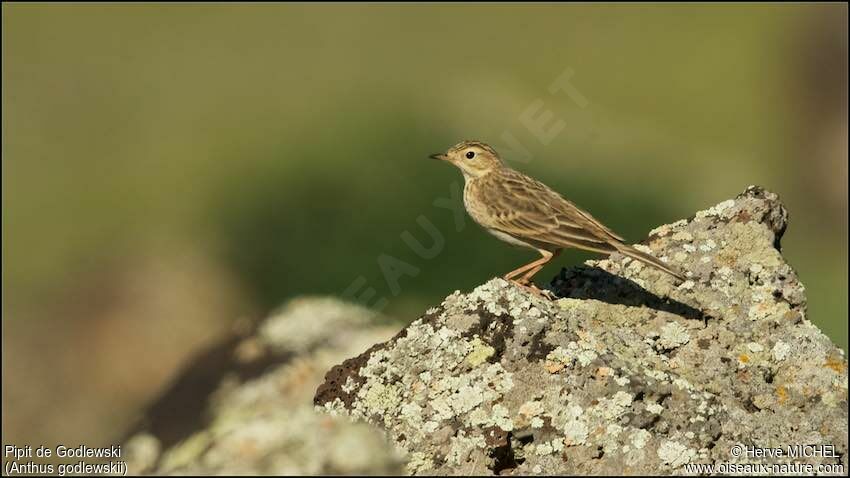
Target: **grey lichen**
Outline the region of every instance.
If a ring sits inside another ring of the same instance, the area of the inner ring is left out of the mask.
[[[314,399],[319,409],[347,415],[385,429],[399,449],[407,454],[409,474],[560,474],[683,473],[685,464],[730,462],[729,448],[738,442],[768,448],[797,444],[832,444],[846,467],[847,439],[847,364],[842,353],[807,319],[804,288],[780,253],[779,244],[788,216],[776,195],[753,186],[738,197],[697,213],[693,218],[656,228],[641,247],[683,269],[688,280],[679,285],[669,276],[618,255],[561,272],[549,286],[560,300],[538,298],[500,279],[491,280],[465,295],[457,291],[393,338],[332,369]],[[835,458],[820,458],[808,461],[835,462]]]

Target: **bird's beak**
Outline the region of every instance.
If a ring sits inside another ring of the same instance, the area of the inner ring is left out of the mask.
[[[447,159],[446,155],[442,153],[434,153],[436,154],[431,154],[429,157],[433,159],[439,160],[443,160]]]

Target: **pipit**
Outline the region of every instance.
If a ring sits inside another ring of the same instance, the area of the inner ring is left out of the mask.
[[[542,293],[532,282],[532,277],[565,248],[575,248],[605,254],[617,252],[659,269],[683,281],[683,276],[673,268],[660,260],[624,243],[624,239],[589,214],[542,183],[506,166],[496,151],[485,143],[474,141],[462,141],[444,153],[434,154],[430,158],[447,161],[459,168],[465,178],[464,205],[469,215],[492,235],[508,243],[537,250],[542,257],[505,274],[503,278],[538,294]]]

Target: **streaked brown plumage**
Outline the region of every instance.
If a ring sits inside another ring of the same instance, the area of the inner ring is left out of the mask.
[[[576,248],[604,254],[618,252],[666,272],[681,280],[683,276],[670,266],[650,255],[625,244],[623,239],[590,215],[542,183],[506,166],[496,151],[486,144],[476,141],[463,141],[442,154],[434,154],[432,158],[448,161],[460,168],[465,178],[464,205],[470,216],[490,233],[506,242],[535,249],[541,254],[541,258],[506,274],[504,278],[523,286],[534,287],[530,279],[564,248]]]

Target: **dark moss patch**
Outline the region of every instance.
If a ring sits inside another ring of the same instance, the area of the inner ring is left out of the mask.
[[[342,364],[334,366],[325,375],[323,383],[318,387],[313,400],[314,404],[319,406],[333,402],[336,398],[340,399],[346,408],[350,409],[358,390],[366,380],[358,373],[368,361],[370,356],[376,351],[391,347],[400,339],[406,337],[408,328],[404,328],[388,341],[374,345],[364,352],[356,357],[345,360]],[[356,385],[350,393],[342,390],[343,386],[348,382],[349,376]]]
[[[503,445],[491,448],[488,454],[492,460],[489,469],[496,475],[510,474],[511,471],[523,463],[525,459],[516,456],[513,446],[513,439],[512,432],[507,432]]]
[[[472,326],[463,336],[469,338],[478,335],[481,340],[489,344],[496,351],[487,360],[491,363],[499,363],[505,351],[507,340],[513,337],[513,318],[506,314],[498,315],[491,313],[482,306],[478,306],[473,312],[479,317],[478,323]],[[503,305],[507,309],[507,304]]]
[[[529,349],[528,356],[529,360],[534,361],[540,361],[545,359],[549,353],[556,348],[552,345],[545,341],[545,338],[547,330],[545,328],[541,328],[532,338]]]

